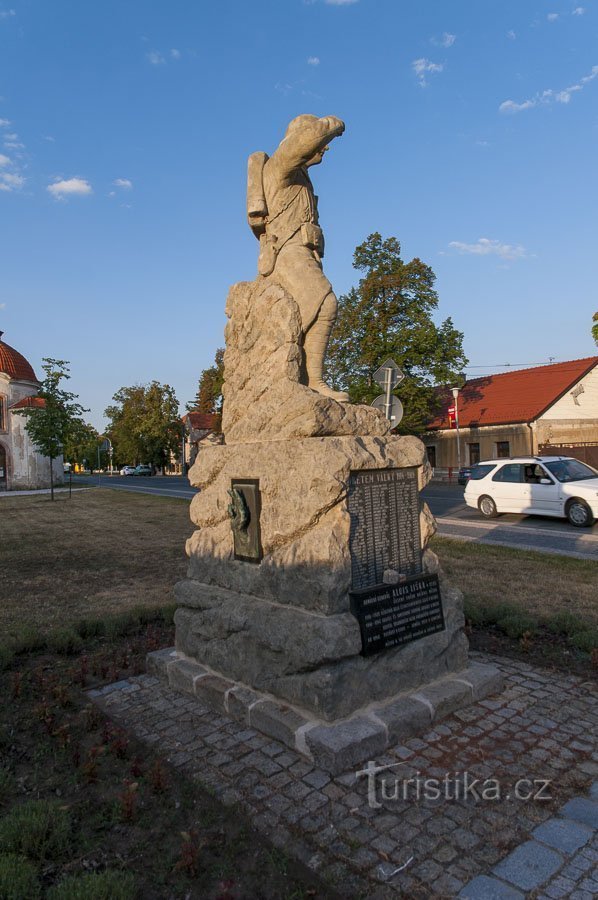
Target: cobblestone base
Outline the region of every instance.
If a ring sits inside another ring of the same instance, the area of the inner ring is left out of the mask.
[[[150,652],[147,657],[147,672],[163,679],[172,687],[190,694],[218,715],[224,714],[281,742],[331,774],[339,774],[355,765],[385,752],[390,746],[425,732],[447,715],[489,695],[499,694],[503,687],[503,677],[496,667],[478,663],[407,693],[368,706],[349,718],[338,722],[323,722],[275,697],[271,697],[224,678],[195,661],[185,657],[172,648]]]
[[[598,844],[594,817],[598,800],[594,783],[598,777],[598,692],[593,684],[508,660],[471,654],[473,660],[495,664],[505,677],[506,688],[497,699],[484,699],[452,714],[420,737],[399,742],[358,770],[332,776],[276,740],[201,706],[197,699],[179,693],[151,675],[135,677],[89,693],[106,712],[168,758],[170,763],[216,793],[227,804],[237,804],[271,842],[307,863],[344,896],[393,897],[496,897],[591,898],[596,895]]]

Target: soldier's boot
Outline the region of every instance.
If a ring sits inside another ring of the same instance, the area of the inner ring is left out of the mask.
[[[324,381],[323,376],[324,362],[331,332],[336,319],[337,301],[334,293],[330,292],[324,300],[316,319],[305,335],[304,342],[305,364],[308,380],[308,386],[322,395],[340,402],[349,402],[349,396],[346,392],[332,390]]]

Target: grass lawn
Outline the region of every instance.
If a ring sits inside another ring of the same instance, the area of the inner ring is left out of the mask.
[[[172,603],[173,584],[185,576],[187,561],[184,543],[194,530],[188,514],[188,503],[181,500],[105,489],[74,492],[71,499],[59,492],[52,503],[47,495],[0,498],[1,541],[0,546],[0,570],[3,576],[0,591],[0,635],[24,624],[44,629],[73,625],[85,618],[99,619],[138,606],[153,608]]]
[[[448,578],[464,592],[466,617],[473,632],[473,645],[555,664],[563,668],[589,673],[598,668],[598,565],[592,561],[515,549],[458,541],[437,537],[431,543]]]
[[[172,586],[186,571],[184,541],[192,532],[187,501],[96,489],[51,501],[46,497],[0,498],[2,537],[0,548],[0,715],[0,899],[97,900],[236,900],[240,898],[335,899],[339,896],[306,868],[262,840],[239,808],[227,808],[194,781],[173,770],[155,749],[137,742],[110,721],[84,695],[88,689],[144,672],[147,651],[173,644],[172,612],[163,606],[171,603]]]

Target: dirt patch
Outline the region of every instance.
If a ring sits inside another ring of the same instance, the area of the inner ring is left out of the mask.
[[[0,629],[5,632],[24,624],[45,628],[75,624],[81,618],[101,618],[136,606],[157,607],[173,602],[172,586],[186,574],[185,541],[193,532],[188,502],[168,498],[97,489],[65,495],[60,492],[52,503],[47,495],[0,498],[1,533],[0,566],[3,574],[0,592]]]

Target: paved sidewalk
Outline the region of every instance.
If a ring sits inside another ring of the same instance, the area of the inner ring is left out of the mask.
[[[113,718],[169,759],[170,763],[206,786],[228,804],[238,804],[256,827],[273,843],[302,860],[345,896],[392,897],[555,898],[591,899],[598,889],[598,690],[594,683],[535,669],[523,663],[472,653],[470,658],[495,664],[505,673],[506,691],[498,697],[484,700],[441,721],[421,739],[411,739],[355,772],[332,777],[279,743],[203,708],[197,700],[172,690],[152,676],[138,676],[89,693]]]

